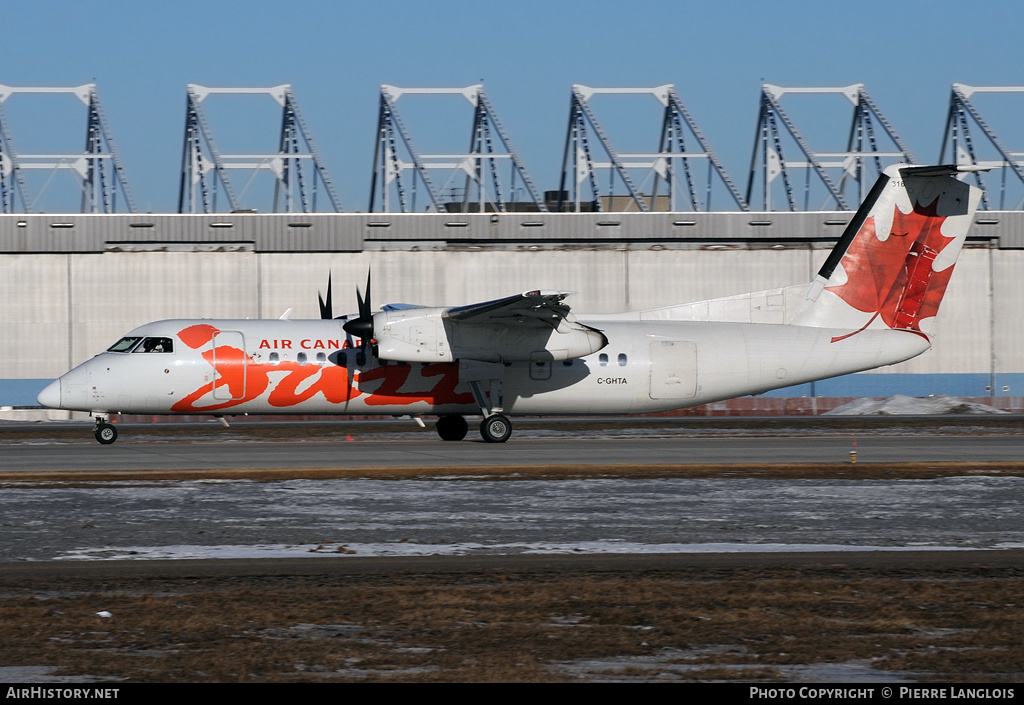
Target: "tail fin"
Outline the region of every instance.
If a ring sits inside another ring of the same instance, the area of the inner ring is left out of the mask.
[[[839,340],[871,326],[922,333],[921,322],[935,316],[981,197],[981,191],[952,177],[966,168],[956,166],[912,167],[893,165],[881,175],[808,290],[802,308],[792,322],[801,325],[846,329],[853,332],[833,339]]]

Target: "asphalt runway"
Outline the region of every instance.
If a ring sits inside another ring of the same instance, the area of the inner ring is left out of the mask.
[[[885,426],[833,428],[809,421],[796,429],[753,431],[746,425],[632,424],[546,428],[540,421],[529,424],[504,444],[486,444],[473,432],[462,442],[440,442],[431,426],[420,430],[408,422],[380,427],[334,425],[328,438],[314,424],[281,424],[254,431],[248,426],[243,431],[203,425],[182,425],[170,432],[142,424],[121,424],[119,441],[109,446],[99,445],[92,437],[90,426],[79,424],[60,436],[24,433],[0,441],[0,472],[175,470],[205,470],[255,468],[486,468],[499,466],[737,464],[849,463],[853,450],[858,463],[916,463],[939,462],[982,463],[1024,461],[1024,437],[1010,420],[999,427],[976,429],[968,423],[951,432],[938,424],[902,428],[895,422]]]

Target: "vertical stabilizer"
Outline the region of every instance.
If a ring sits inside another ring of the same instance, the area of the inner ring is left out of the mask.
[[[834,340],[846,338],[870,327],[912,331],[923,335],[922,323],[936,314],[981,196],[980,190],[954,178],[964,168],[955,166],[913,167],[893,165],[881,175],[808,290],[801,310],[794,319],[793,324],[850,330]]]

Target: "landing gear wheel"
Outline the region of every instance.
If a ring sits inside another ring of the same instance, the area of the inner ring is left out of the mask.
[[[117,438],[117,430],[115,426],[107,423],[98,423],[94,430],[95,437],[98,442],[105,445],[114,443]]]
[[[486,418],[481,422],[480,429],[481,435],[486,442],[493,443],[503,443],[508,440],[512,432],[512,426],[510,420],[502,414],[496,414]]]
[[[446,415],[438,418],[436,425],[437,432],[441,439],[445,441],[460,441],[464,439],[468,431],[468,425],[464,417],[457,415]]]

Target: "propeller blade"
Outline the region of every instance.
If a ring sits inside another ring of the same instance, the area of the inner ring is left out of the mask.
[[[351,349],[355,347],[352,336],[344,327],[348,323],[349,319],[348,316],[339,316],[338,320],[344,321],[343,322],[342,326],[345,331],[346,338],[346,342],[345,349]]]
[[[318,294],[320,310],[320,318],[329,320],[333,318],[332,301],[332,274],[329,272],[329,277],[326,297],[326,301]]]
[[[368,270],[366,286],[366,295],[365,300],[358,288],[356,292],[358,308],[358,317],[347,321],[343,326],[345,332],[360,339],[359,351],[359,365],[365,364],[365,351],[369,345],[374,333],[373,313],[370,295],[371,287],[371,275]]]
[[[368,270],[366,285],[365,305],[366,309],[365,314],[361,311],[360,312],[361,316],[365,315],[368,318],[372,317],[371,296],[370,292],[371,290],[371,273],[369,269]]]
[[[355,390],[355,371],[354,366],[348,355],[355,355],[355,347],[352,336],[346,330],[346,339],[345,348],[342,354],[345,362],[346,374],[349,390]],[[347,410],[350,402],[352,392],[350,391],[344,403],[344,409]],[[348,321],[348,316],[340,316],[339,319],[345,321],[344,326]]]

